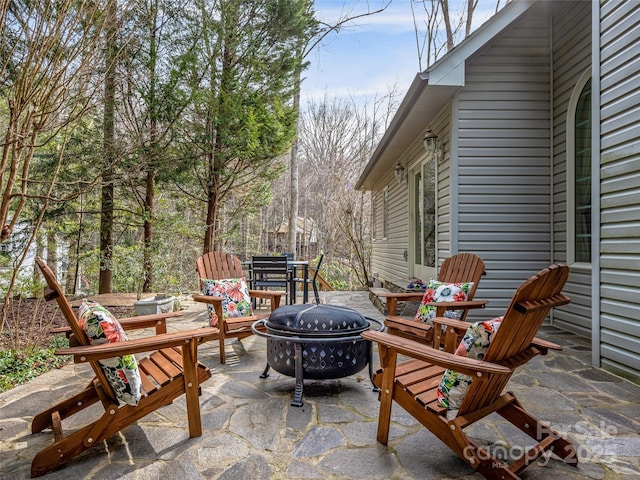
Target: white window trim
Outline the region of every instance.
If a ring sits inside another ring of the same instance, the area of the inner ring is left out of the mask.
[[[567,264],[575,268],[586,270],[591,270],[593,264],[585,262],[576,262],[575,259],[575,115],[578,101],[585,86],[591,80],[592,76],[591,67],[583,72],[576,84],[572,92],[567,109],[566,134],[566,166],[567,170],[566,181],[566,246]]]

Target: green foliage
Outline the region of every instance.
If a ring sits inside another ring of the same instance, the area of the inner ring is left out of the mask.
[[[32,298],[41,296],[44,288],[44,281],[39,277],[35,278],[32,274],[27,272],[23,267],[18,273],[12,292],[14,296],[25,298]],[[9,284],[13,272],[10,268],[6,270],[0,270],[0,290],[4,291]]]
[[[336,290],[341,291],[347,290],[352,284],[351,277],[353,268],[338,261],[334,260],[329,262],[324,262],[321,267],[321,274],[326,281]],[[312,264],[315,262],[309,262]],[[316,259],[315,263],[317,263]]]
[[[71,356],[58,356],[53,353],[57,349],[68,347],[68,341],[63,336],[54,336],[48,345],[43,347],[31,347],[19,350],[9,349],[0,349],[0,392],[3,392],[22,384],[53,368],[58,368],[69,362]]]

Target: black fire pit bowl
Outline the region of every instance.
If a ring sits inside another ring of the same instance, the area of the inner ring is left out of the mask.
[[[375,322],[378,331],[383,330],[384,326],[381,322],[364,316],[355,310],[342,306],[305,304],[284,306],[274,311],[268,319],[260,320],[254,323],[252,329],[256,334],[267,338],[267,366],[261,377],[266,379],[270,367],[286,376],[296,377],[296,388],[292,405],[302,406],[303,379],[329,379],[342,378],[359,372],[368,365],[370,378],[372,378],[372,350],[371,343],[360,336],[362,332],[370,329]],[[265,327],[266,332],[257,329],[261,325]]]

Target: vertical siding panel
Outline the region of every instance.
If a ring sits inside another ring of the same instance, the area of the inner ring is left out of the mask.
[[[473,252],[485,259],[487,274],[480,284],[476,297],[491,299],[488,308],[481,312],[474,312],[473,319],[496,316],[504,312],[517,286],[528,277],[551,262],[550,167],[549,21],[547,15],[539,12],[519,20],[467,64],[467,82],[459,94],[459,149],[458,154],[459,204],[458,251]]]
[[[640,74],[640,1],[602,1],[600,12],[601,34],[600,94],[601,110],[601,167],[600,171],[601,205],[601,278],[600,324],[601,330],[601,363],[604,368],[636,380],[640,378],[640,288],[638,280],[640,276],[640,150],[638,146],[638,133],[640,129],[640,85],[638,81]]]
[[[591,6],[587,1],[580,5],[570,3],[558,2],[559,10],[553,15],[553,80],[554,86],[553,109],[554,113],[553,124],[554,185],[553,211],[554,227],[554,261],[567,262],[567,157],[566,132],[568,104],[575,86],[579,78],[591,66]],[[566,294],[573,300],[568,306],[555,309],[554,321],[557,326],[587,337],[591,337],[591,270],[572,268],[565,290]]]

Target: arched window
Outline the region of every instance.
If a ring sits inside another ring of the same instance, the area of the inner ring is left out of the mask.
[[[570,102],[567,125],[567,156],[568,168],[567,229],[567,251],[569,263],[591,263],[591,212],[592,206],[591,183],[592,124],[591,107],[591,80],[589,76],[584,76],[578,83]]]

